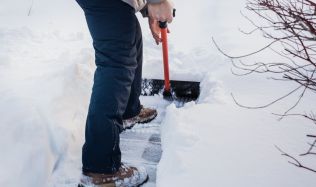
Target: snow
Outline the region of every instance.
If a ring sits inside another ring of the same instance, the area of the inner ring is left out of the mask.
[[[204,103],[200,104],[189,103],[183,108],[177,108],[173,105],[168,107],[166,113],[167,114],[162,125],[162,138],[163,152],[162,159],[158,168],[158,181],[157,186],[236,186],[303,186],[314,186],[315,184],[313,173],[298,169],[287,163],[280,155],[274,144],[298,153],[305,151],[301,148],[306,145],[302,135],[310,130],[311,126],[307,125],[299,128],[292,128],[287,126],[289,121],[285,121],[280,124],[276,124],[275,119],[269,119],[269,114],[256,111],[241,110],[232,103],[220,104],[208,104]],[[308,160],[310,164],[315,166],[312,160]],[[292,130],[298,130],[295,135]],[[291,140],[287,139],[291,136]],[[296,176],[291,178],[288,176]]]
[[[187,103],[182,109],[163,101],[160,96],[140,98],[143,103],[158,108],[160,113],[158,120],[161,124],[162,147],[163,151],[162,158],[158,166],[157,179],[157,186],[210,186],[229,187],[268,186],[275,187],[284,186],[293,187],[302,186],[307,187],[316,185],[315,174],[292,166],[288,162],[274,146],[279,146],[285,151],[296,156],[308,149],[306,134],[315,132],[314,125],[300,118],[289,118],[279,121],[272,113],[282,113],[296,100],[296,95],[269,108],[258,110],[249,110],[238,107],[232,100],[231,93],[243,104],[254,106],[265,104],[292,89],[296,86],[288,84],[281,85],[262,76],[236,77],[231,74],[231,63],[218,52],[212,43],[211,38],[215,39],[226,52],[239,55],[257,49],[267,43],[258,33],[253,36],[243,36],[237,28],[250,29],[249,23],[238,13],[245,5],[243,0],[228,0],[216,1],[198,0],[193,3],[175,0],[177,7],[177,16],[170,28],[171,32],[170,37],[171,78],[176,79],[201,81],[201,95],[197,103]],[[75,186],[80,176],[81,160],[81,147],[84,140],[84,127],[92,83],[94,68],[94,56],[90,38],[83,14],[75,1],[69,0],[33,0],[2,0],[0,8],[0,101],[0,145],[1,149],[0,160],[0,185],[14,187],[22,185],[36,187],[51,186],[66,187]],[[162,78],[161,49],[153,43],[146,21],[140,18],[144,34],[144,76],[148,78]],[[310,92],[295,111],[300,112],[307,112],[314,109],[315,104],[313,96]],[[279,57],[263,53],[250,59],[271,60]],[[313,157],[305,157],[302,161],[308,165],[316,167]],[[141,126],[134,132],[143,133],[152,133]],[[27,15],[33,1],[33,5],[30,16]]]
[[[74,36],[64,36],[53,33],[44,33],[38,34],[25,28],[20,29],[2,29],[1,35],[0,39],[4,45],[1,56],[11,59],[2,64],[6,68],[1,68],[1,90],[0,109],[2,116],[0,120],[2,136],[1,141],[2,152],[0,161],[2,166],[1,173],[1,183],[11,186],[25,185],[28,186],[46,186],[52,174],[64,157],[72,141],[83,142],[82,138],[75,140],[74,134],[83,135],[83,122],[85,118],[90,90],[85,88],[91,88],[91,80],[93,72],[92,50],[81,51],[81,48],[75,52],[62,48],[59,52],[58,43],[64,43],[67,48],[78,45],[80,40],[73,40]],[[21,176],[21,180],[13,181],[11,176]],[[38,179],[33,177],[37,175]]]

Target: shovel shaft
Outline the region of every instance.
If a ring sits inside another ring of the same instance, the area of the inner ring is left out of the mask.
[[[163,53],[163,57],[164,73],[165,87],[165,91],[170,92],[170,84],[169,69],[169,65],[168,48],[168,43],[167,32],[167,28],[161,28],[162,45]]]
[[[161,22],[160,20],[159,25],[160,29],[161,27],[161,34],[162,42],[163,56],[164,74],[164,81],[165,85],[164,92],[166,95],[170,95],[171,93],[170,83],[169,70],[169,62],[168,45],[168,25],[166,21],[165,22]],[[173,17],[175,17],[176,9],[173,9]]]

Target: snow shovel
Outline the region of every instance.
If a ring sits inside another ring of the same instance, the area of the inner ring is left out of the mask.
[[[160,22],[159,25],[161,29],[162,46],[163,52],[164,79],[165,80],[157,79],[143,79],[142,84],[142,95],[147,96],[151,96],[157,94],[163,94],[164,99],[168,100],[173,101],[188,102],[196,100],[199,96],[200,92],[200,82],[175,80],[170,80],[169,75],[169,60],[168,51],[167,22]],[[175,9],[174,11],[174,17],[175,15]]]

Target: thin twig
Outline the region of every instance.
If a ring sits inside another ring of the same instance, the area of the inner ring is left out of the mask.
[[[33,8],[34,0],[32,0],[31,5],[28,12],[28,16],[32,15],[31,14],[31,12]]]

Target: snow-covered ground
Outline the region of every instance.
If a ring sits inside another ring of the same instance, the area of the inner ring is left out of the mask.
[[[281,85],[262,76],[238,77],[233,76],[230,71],[231,63],[217,51],[211,41],[212,36],[227,51],[233,54],[242,54],[261,47],[268,41],[261,39],[260,34],[249,37],[241,34],[237,28],[249,29],[249,24],[239,13],[245,5],[244,0],[222,1],[207,0],[185,1],[175,0],[177,11],[177,19],[170,25],[171,61],[171,78],[202,81],[202,93],[197,103],[189,103],[182,108],[177,108],[172,104],[166,107],[166,103],[161,103],[161,97],[142,98],[143,102],[157,107],[165,117],[161,124],[162,146],[163,150],[162,159],[158,166],[157,183],[158,187],[179,186],[200,186],[237,187],[264,186],[311,187],[316,185],[315,174],[288,164],[287,159],[281,156],[275,145],[294,155],[302,154],[308,146],[305,134],[315,132],[314,125],[300,118],[287,118],[281,121],[271,114],[284,112],[296,100],[295,96],[266,109],[256,110],[247,110],[236,106],[229,93],[234,94],[239,101],[248,105],[262,105],[294,88],[296,85]],[[24,186],[34,187],[71,185],[76,183],[80,174],[81,160],[81,148],[83,141],[85,120],[92,83],[94,67],[94,56],[90,38],[82,12],[74,0],[1,0],[0,11],[0,135],[0,185],[9,187]],[[153,43],[146,21],[140,18],[144,34],[145,56],[144,77],[161,77],[160,48]],[[311,94],[298,106],[297,111],[307,112],[313,109],[316,103]],[[263,60],[276,59],[277,57],[263,53],[255,58]],[[303,162],[316,168],[315,159],[306,156]]]

